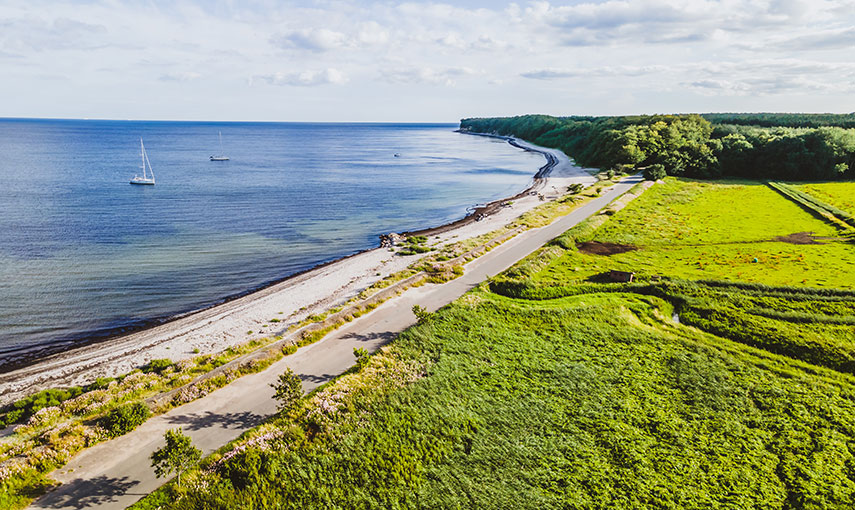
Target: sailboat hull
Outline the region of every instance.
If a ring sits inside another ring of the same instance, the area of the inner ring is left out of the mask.
[[[210,156],[210,161],[229,161],[229,157],[227,156]]]
[[[130,184],[135,185],[153,185],[156,183],[152,180],[132,180],[131,179]]]

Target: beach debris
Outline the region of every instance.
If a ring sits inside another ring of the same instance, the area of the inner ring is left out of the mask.
[[[390,248],[403,243],[406,241],[407,237],[393,232],[388,234],[380,235],[380,246],[384,248]]]

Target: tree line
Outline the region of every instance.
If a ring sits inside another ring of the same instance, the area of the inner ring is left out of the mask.
[[[708,113],[701,116],[715,124],[750,125],[768,127],[803,127],[807,128],[830,127],[855,128],[855,113],[843,114],[814,114],[792,113]]]
[[[855,178],[855,129],[835,126],[801,127],[726,124],[710,122],[706,116],[690,114],[610,117],[555,117],[543,115],[529,115],[499,118],[471,118],[461,120],[461,130],[465,131],[518,137],[539,145],[561,149],[583,166],[627,171],[661,164],[669,175],[699,178],[737,177],[784,180],[834,180]],[[782,123],[810,116],[798,114],[776,114]],[[771,119],[773,114],[763,114],[755,120]]]

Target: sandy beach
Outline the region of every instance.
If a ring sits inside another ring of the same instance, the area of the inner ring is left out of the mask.
[[[147,329],[50,356],[34,364],[0,375],[0,405],[4,405],[25,395],[49,387],[86,384],[98,377],[110,377],[129,372],[153,359],[166,358],[177,361],[201,354],[214,353],[255,338],[282,335],[293,325],[313,314],[317,314],[343,303],[374,283],[405,268],[424,255],[400,256],[386,248],[375,248],[319,267],[239,298],[173,320]],[[543,203],[538,193],[546,200],[556,198],[572,183],[592,184],[597,181],[588,170],[578,167],[560,151],[538,147],[513,139],[514,146],[542,153],[551,165],[533,182],[532,187],[514,197],[512,204],[474,212],[470,219],[445,226],[426,229],[430,234],[429,245],[436,246],[471,238],[499,229],[524,213]],[[483,214],[483,218],[475,222],[475,216]],[[279,323],[271,323],[270,319],[280,319]]]

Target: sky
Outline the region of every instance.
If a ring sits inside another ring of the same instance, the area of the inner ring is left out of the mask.
[[[619,0],[564,2],[511,2],[476,0],[449,3],[380,1],[376,2],[240,0],[66,0],[2,0],[0,10],[0,117],[98,118],[125,119],[384,122],[457,122],[461,117],[517,115],[531,112],[558,115],[605,115],[704,112],[780,111],[845,113],[855,111],[855,0]]]

